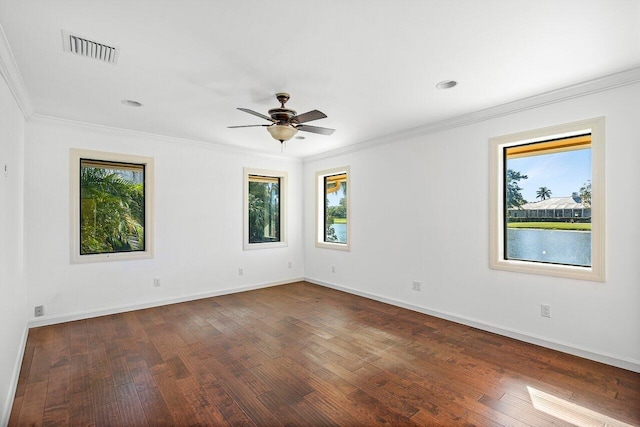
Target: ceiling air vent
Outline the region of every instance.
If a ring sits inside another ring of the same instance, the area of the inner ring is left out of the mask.
[[[119,52],[119,48],[87,39],[74,34],[62,31],[64,51],[91,58],[104,62],[114,64],[117,62]]]

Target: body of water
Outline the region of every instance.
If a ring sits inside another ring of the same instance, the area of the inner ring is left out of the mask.
[[[583,231],[548,230],[540,229],[513,229],[507,228],[507,258],[528,261],[538,261],[568,265],[591,266],[591,231]]]
[[[334,229],[334,230],[338,239],[338,242],[342,243],[346,243],[347,241],[347,224],[337,224],[335,223],[330,226]]]

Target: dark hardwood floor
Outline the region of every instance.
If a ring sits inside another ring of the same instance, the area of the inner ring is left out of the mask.
[[[302,282],[282,286],[45,327],[30,330],[9,425],[205,426],[214,425],[278,426],[283,425],[399,425],[487,426],[640,425],[640,374],[583,359],[345,293]]]

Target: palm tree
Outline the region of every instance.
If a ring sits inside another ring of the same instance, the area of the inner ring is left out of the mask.
[[[83,167],[81,171],[81,254],[89,254],[144,250],[144,185],[124,178],[119,173],[107,169],[88,167]]]
[[[552,193],[551,190],[546,187],[543,186],[539,188],[536,193],[537,198],[542,199],[540,200],[544,200],[549,199]]]

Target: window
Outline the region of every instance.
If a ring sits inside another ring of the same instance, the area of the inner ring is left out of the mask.
[[[316,221],[317,233],[316,246],[319,247],[346,250],[350,250],[349,239],[350,235],[349,218],[349,193],[347,190],[347,185],[349,181],[349,167],[343,167],[316,173],[316,188],[317,208]]]
[[[549,128],[491,138],[490,239],[490,267],[499,269],[588,280],[604,281],[604,117]]]
[[[148,258],[153,257],[152,218],[153,176],[153,159],[146,157],[72,149],[70,162],[72,251],[71,261],[75,263]]]
[[[243,246],[244,250],[286,246],[285,208],[286,172],[282,172],[245,168],[244,173],[244,242]]]

